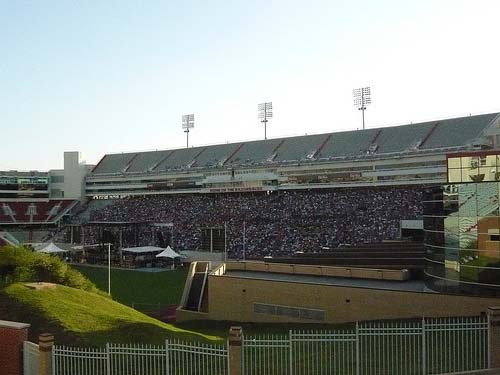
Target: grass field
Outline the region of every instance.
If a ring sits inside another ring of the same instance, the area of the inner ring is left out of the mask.
[[[114,300],[130,306],[135,305],[170,305],[179,304],[181,299],[188,269],[183,268],[171,271],[153,272],[143,272],[135,270],[111,269],[111,295]],[[107,292],[108,284],[108,269],[104,267],[100,267],[77,265],[73,267],[79,271],[92,281],[100,290]]]

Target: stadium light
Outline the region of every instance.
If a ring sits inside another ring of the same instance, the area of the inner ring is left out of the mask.
[[[188,114],[182,116],[182,128],[186,134],[187,139],[186,140],[187,148],[189,148],[189,135],[190,129],[194,128],[194,114]]]
[[[354,104],[358,109],[362,111],[363,130],[364,128],[365,130],[365,119],[364,112],[367,108],[365,107],[370,104],[371,104],[371,98],[370,87],[364,87],[362,88],[358,88],[353,90]]]
[[[267,123],[269,119],[273,117],[273,113],[272,102],[266,102],[258,105],[258,117],[264,125],[265,133],[265,139],[267,139]]]

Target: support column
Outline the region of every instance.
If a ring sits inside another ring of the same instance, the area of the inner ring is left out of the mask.
[[[23,342],[28,339],[28,332],[29,324],[0,320],[0,371],[2,375],[21,375],[23,372],[23,359],[22,352]]]
[[[242,375],[242,327],[231,327],[229,331],[229,336],[228,343],[229,341],[228,349],[229,371],[229,375]]]
[[[38,375],[52,375],[52,353],[54,341],[54,336],[49,333],[44,333],[39,335],[39,368]]]

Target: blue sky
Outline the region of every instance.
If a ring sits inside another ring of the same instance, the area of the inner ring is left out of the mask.
[[[190,144],[195,145],[263,138],[263,128],[257,119],[257,103],[273,101],[275,117],[268,125],[269,137],[351,129],[361,127],[361,115],[352,104],[352,88],[371,85],[373,102],[366,114],[368,128],[480,113],[500,111],[500,62],[498,18],[500,2],[496,0],[368,1],[134,1],[46,1],[0,0],[0,118],[1,130],[0,169],[43,170],[62,167],[62,153],[67,150],[82,150],[88,163],[96,163],[105,153],[114,152],[185,147],[185,136],[181,128],[181,115],[195,113],[195,128],[190,135]]]

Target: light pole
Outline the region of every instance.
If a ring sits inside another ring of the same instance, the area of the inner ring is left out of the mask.
[[[111,243],[107,243],[108,247],[108,295],[111,295]]]
[[[186,147],[189,148],[189,135],[190,129],[194,128],[194,114],[188,114],[182,116],[182,128],[186,134]]]
[[[365,119],[364,112],[367,108],[365,107],[370,104],[371,104],[371,88],[369,87],[364,87],[362,88],[358,88],[353,90],[354,105],[360,110],[362,111],[362,117],[363,129],[365,129]]]
[[[244,220],[243,225],[243,261],[246,261],[246,223]]]
[[[224,222],[224,262],[227,262],[227,222]]]
[[[264,125],[265,135],[265,139],[267,139],[267,123],[273,116],[273,111],[272,102],[266,102],[258,105],[258,117]]]

